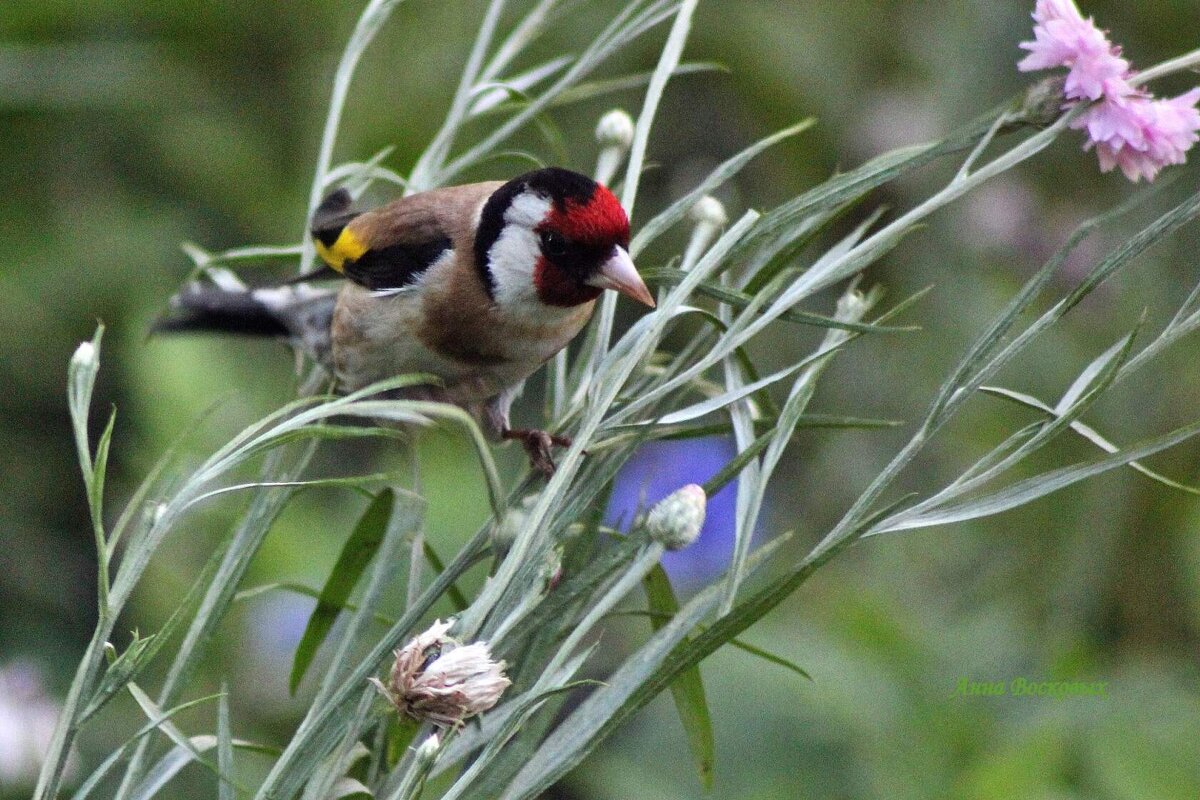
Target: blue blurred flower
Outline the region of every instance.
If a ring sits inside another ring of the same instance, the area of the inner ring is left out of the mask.
[[[297,648],[315,605],[313,598],[286,592],[273,592],[254,599],[247,604],[239,635],[240,642],[235,651],[238,656],[231,662],[238,674],[233,682],[238,688],[239,701],[255,709],[258,714],[270,719],[281,719],[303,707],[303,691],[294,696],[288,691],[288,679]],[[321,666],[317,665],[308,677],[308,686],[319,682]]]
[[[717,473],[737,453],[733,440],[724,436],[651,442],[641,446],[618,474],[606,516],[607,523],[627,529],[638,510],[644,510],[686,484],[702,484]],[[662,563],[676,584],[684,588],[697,586],[720,574],[727,567],[733,547],[735,528],[736,482],[732,482],[708,499],[706,519],[698,539],[688,548],[664,554]]]

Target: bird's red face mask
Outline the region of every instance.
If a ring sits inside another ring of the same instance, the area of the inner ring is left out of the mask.
[[[584,199],[571,196],[555,203],[535,231],[539,236],[541,255],[535,268],[534,279],[539,298],[548,305],[571,306],[593,300],[605,289],[612,289],[652,307],[656,304],[628,254],[629,220],[617,198],[606,187],[596,184],[591,196]]]

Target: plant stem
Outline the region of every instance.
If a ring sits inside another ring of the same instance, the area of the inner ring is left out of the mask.
[[[1137,73],[1130,78],[1129,83],[1135,86],[1141,85],[1165,76],[1190,69],[1200,69],[1200,48],[1182,56],[1169,60]]]
[[[307,232],[308,222],[325,193],[326,176],[331,168],[333,150],[350,85],[362,54],[400,0],[371,0],[361,15],[336,71],[329,109],[321,140],[313,182],[310,191],[308,210],[305,221],[299,272],[303,274],[309,270],[315,255],[315,248]]]

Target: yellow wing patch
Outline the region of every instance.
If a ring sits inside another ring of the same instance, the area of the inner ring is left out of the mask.
[[[344,272],[346,262],[358,260],[369,249],[347,226],[340,234],[333,244],[327,247],[319,239],[315,239],[315,247],[318,254],[329,266],[340,272]]]

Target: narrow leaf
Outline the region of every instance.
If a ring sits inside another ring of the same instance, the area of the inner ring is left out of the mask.
[[[985,393],[1010,400],[1026,407],[1040,411],[1052,417],[1057,417],[1060,413],[1033,396],[999,387],[983,386],[979,389]],[[1147,477],[1170,488],[1182,491],[1189,494],[1200,495],[1200,488],[1178,482],[1149,468],[1137,461],[1130,461],[1128,466]],[[1089,425],[1076,420],[1071,423],[1071,429],[1106,452],[1111,453],[1119,452],[1120,448]]]
[[[457,611],[462,612],[468,607],[469,603],[465,596],[455,583],[451,583],[447,590],[447,596]],[[444,563],[429,542],[426,539],[423,543],[423,551],[426,559],[437,574],[441,574],[445,569]]]
[[[158,647],[152,647],[161,634],[139,637],[135,632],[132,640],[125,650],[108,666],[88,704],[80,715],[80,722],[88,718],[102,707],[133,678],[157,651]]]
[[[779,319],[805,325],[827,328],[834,328],[866,333],[901,333],[918,331],[922,328],[916,325],[892,326],[844,321],[823,315],[794,309],[790,309],[780,314]],[[742,309],[750,305],[753,299],[752,295],[710,282],[703,282],[696,289],[697,293],[725,303],[734,308]],[[659,283],[667,285],[676,285],[682,281],[686,275],[683,271],[671,268],[659,268],[640,271],[642,276],[648,283]]]
[[[276,582],[256,586],[240,591],[234,596],[233,601],[238,602],[249,600],[272,591],[288,591],[317,600],[320,596],[320,590],[295,582]],[[387,625],[395,624],[395,619],[386,615],[376,612],[372,614],[375,621]],[[358,603],[347,601],[341,607],[342,611],[356,612],[359,608]]]
[[[893,524],[885,520],[870,531],[869,535],[941,525],[989,516],[1020,506],[1083,480],[1159,452],[1200,434],[1200,423],[1194,423],[1161,436],[1150,439],[1107,456],[1047,472],[976,499],[952,505]]]
[[[743,639],[735,638],[730,640],[728,644],[749,654],[763,659],[769,662],[783,667],[808,680],[813,680],[807,672],[793,662],[779,655],[750,644]],[[661,623],[668,622],[673,615],[655,611],[629,610],[625,611],[612,612],[611,616],[636,616],[647,617],[653,622],[659,623],[654,629],[661,627]],[[705,626],[697,624],[697,631],[703,631]]]
[[[73,796],[73,800],[85,800],[90,794],[132,747],[149,733],[157,729],[160,724],[184,710],[215,699],[216,695],[196,699],[175,707],[161,714],[153,717],[119,747],[114,750],[80,785]]]
[[[748,643],[742,639],[734,638],[729,641],[730,645],[771,663],[785,668],[810,681],[814,680],[805,670],[788,659]]]
[[[812,119],[807,119],[764,138],[722,163],[691,191],[671,204],[668,208],[643,225],[631,243],[630,252],[635,258],[647,246],[670,227],[684,218],[695,203],[702,197],[712,192],[734,176],[747,164],[765,150],[808,129],[816,122]]]
[[[774,438],[774,430],[769,430],[760,435],[721,468],[718,473],[705,482],[702,487],[709,498],[739,476],[742,470],[768,446]]]
[[[233,743],[228,696],[228,684],[223,682],[218,708],[217,743],[218,767],[218,800],[236,800],[233,766]]]
[[[521,771],[503,796],[503,800],[525,800],[538,796],[580,762],[596,745],[635,711],[644,706],[687,668],[693,666],[719,646],[713,642],[713,629],[726,630],[737,613],[722,618],[711,628],[688,639],[702,619],[714,611],[725,591],[725,581],[719,581],[707,587],[683,605],[677,613],[611,675],[605,685],[587,697],[542,745]],[[780,536],[758,549],[747,562],[747,572],[751,571],[779,548],[788,537]],[[696,654],[684,667],[672,657],[681,650]],[[699,640],[711,643],[711,647],[700,647]],[[729,635],[719,639],[723,643],[733,636]],[[748,620],[738,631],[749,625]]]
[[[711,719],[699,665],[683,672],[669,687],[702,783],[704,790],[709,793],[712,788],[715,757],[715,746]],[[671,618],[678,610],[678,603],[665,570],[659,563],[643,579],[650,611]],[[651,629],[657,631],[664,625],[657,616],[650,616]]]
[[[341,609],[383,540],[391,514],[394,501],[394,491],[384,489],[369,505],[348,539],[323,588],[298,646],[289,680],[289,691],[294,694],[316,652],[326,637]]]
[[[343,776],[335,782],[328,796],[328,800],[370,800],[374,797],[369,789],[358,780]]]
[[[189,758],[199,761],[201,757],[199,751],[192,746],[184,733],[172,722],[167,719],[157,704],[136,684],[131,682],[127,685],[130,692],[148,718],[164,717],[163,721],[158,725],[159,730],[187,752]]]
[[[195,759],[205,764],[200,756],[217,746],[217,737],[210,735],[199,735],[190,738],[170,750],[150,769],[145,778],[132,793],[131,800],[150,800],[158,795],[159,791],[181,770]],[[235,749],[270,755],[278,755],[278,749],[270,746],[235,739],[232,743]]]

